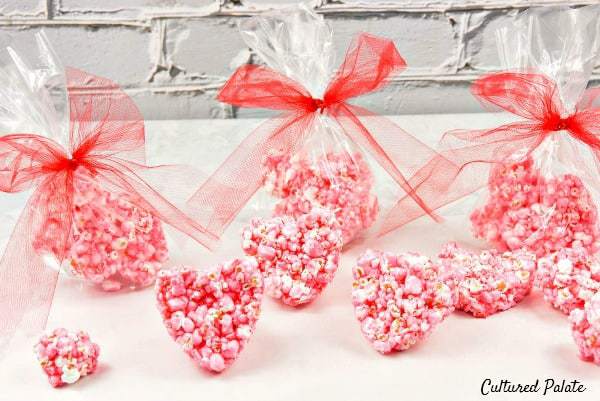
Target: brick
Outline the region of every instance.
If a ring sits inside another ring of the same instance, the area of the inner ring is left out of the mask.
[[[37,17],[41,18],[45,17],[46,4],[46,0],[0,0],[0,19],[27,17]]]
[[[204,19],[197,19],[169,21],[166,28],[167,39],[166,48],[167,56],[173,64],[186,71],[186,75],[197,76],[215,76],[228,77],[234,69],[230,65],[247,46],[242,40],[237,25],[237,18],[206,18]]]
[[[360,18],[349,18],[334,16],[328,19],[334,28],[334,43],[338,59],[341,61],[344,54],[353,37],[358,33],[362,31],[386,37],[394,41],[401,54],[411,68],[417,68],[429,71],[443,71],[455,63],[455,50],[457,45],[454,36],[452,25],[446,16],[436,14],[432,15],[393,14],[388,16],[372,15],[366,15]]]
[[[113,26],[94,29],[88,29],[77,26],[46,26],[44,30],[58,55],[64,65],[79,68],[91,73],[109,78],[116,81],[121,85],[126,85],[144,81],[151,70],[150,54],[148,49],[150,33],[136,29]],[[10,35],[12,41],[33,44],[34,40],[33,34],[41,29],[39,28],[20,29],[6,26],[0,28],[0,35]],[[34,46],[20,46],[29,58],[35,50]]]
[[[142,18],[146,15],[162,15],[185,14],[195,13],[196,14],[209,14],[218,11],[219,7],[219,0],[109,0],[61,0],[58,12],[61,16],[68,15],[100,15],[123,18]]]
[[[127,91],[138,106],[143,115],[147,119],[187,119],[210,118],[219,118],[223,117],[223,106],[216,100],[214,91],[209,93],[205,93],[200,91],[155,91],[147,89]]]

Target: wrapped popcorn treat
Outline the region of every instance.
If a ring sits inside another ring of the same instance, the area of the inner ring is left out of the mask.
[[[242,38],[256,54],[259,63],[239,67],[217,95],[220,101],[238,107],[271,109],[280,113],[251,132],[214,173],[201,186],[188,203],[198,211],[198,220],[219,236],[245,206],[253,209],[252,217],[286,216],[296,218],[308,213],[314,208],[325,208],[334,213],[342,230],[344,245],[359,237],[375,224],[382,208],[387,208],[401,196],[410,196],[415,203],[406,208],[406,215],[415,213],[414,208],[430,212],[407,181],[435,152],[385,118],[348,102],[352,99],[380,90],[394,74],[400,73],[405,67],[405,63],[391,40],[363,33],[354,38],[339,68],[333,61],[334,47],[332,29],[321,16],[304,6],[267,13],[249,19],[241,24]],[[254,194],[260,190],[268,193],[271,199],[265,203],[254,203]]]
[[[158,191],[164,187],[170,194],[180,191],[173,185],[166,189],[171,174],[180,174],[180,169],[146,166],[145,161],[145,134],[142,116],[132,100],[112,81],[81,71],[61,66],[44,35],[35,34],[35,46],[9,47],[0,74],[0,191],[7,193],[29,192],[27,201],[13,230],[0,262],[0,292],[3,302],[0,309],[0,352],[17,330],[28,335],[43,328],[50,308],[59,272],[62,271],[110,292],[125,288],[141,288],[153,283],[157,272],[169,256],[162,225],[167,224],[209,247],[215,238]],[[33,51],[36,57],[24,58]]]
[[[446,133],[440,143],[440,155],[433,159],[413,178],[418,181],[422,175],[429,177],[416,193],[432,208],[441,207],[481,190],[479,205],[469,214],[475,236],[485,240],[502,251],[524,248],[542,257],[566,247],[582,247],[592,253],[599,249],[600,230],[597,207],[600,185],[597,170],[599,151],[600,102],[598,98],[599,90],[586,88],[597,59],[600,46],[598,6],[590,6],[575,9],[546,7],[527,9],[508,25],[500,27],[496,33],[500,59],[506,71],[486,75],[476,80],[470,90],[483,103],[510,113],[515,121],[494,128],[479,130],[457,130]],[[402,200],[386,219],[390,229],[406,222]]]

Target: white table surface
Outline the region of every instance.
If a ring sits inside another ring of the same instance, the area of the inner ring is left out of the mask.
[[[398,400],[595,400],[600,400],[600,367],[579,360],[566,317],[550,308],[536,292],[513,309],[486,319],[476,319],[462,313],[454,313],[436,329],[430,338],[408,351],[381,357],[362,337],[351,303],[351,268],[356,256],[368,246],[391,251],[415,250],[434,257],[444,242],[455,239],[468,246],[481,246],[471,238],[462,208],[450,207],[454,212],[445,225],[437,225],[426,218],[415,221],[400,231],[382,238],[354,244],[345,251],[335,280],[312,305],[296,309],[282,306],[267,298],[254,336],[236,363],[221,375],[208,374],[197,367],[168,336],[156,308],[152,289],[107,295],[65,277],[60,279],[48,326],[86,329],[101,347],[99,371],[74,385],[57,390],[49,386],[32,353],[33,339],[17,338],[0,364],[0,401],[134,400],[179,401],[285,400],[290,401],[337,400],[343,401]],[[189,163],[209,173],[259,120],[198,120],[194,121],[149,121],[147,125],[149,158],[152,163]],[[497,125],[504,117],[491,114],[464,114],[460,115],[419,115],[394,117],[405,129],[433,144],[444,130],[460,127],[485,127]],[[495,394],[484,397],[480,394],[481,382],[487,378],[524,383],[550,378],[582,381],[588,391],[574,394]],[[239,224],[234,224],[228,232],[223,246],[213,255],[175,235],[171,236],[173,263],[186,262],[201,267],[220,259],[242,255],[238,240]],[[16,217],[24,195],[0,195],[0,211]],[[11,218],[3,216],[0,243],[12,229]],[[250,208],[242,213],[242,220],[255,212]]]

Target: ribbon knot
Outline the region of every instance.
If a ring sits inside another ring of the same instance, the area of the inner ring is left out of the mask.
[[[555,132],[565,130],[570,130],[572,120],[574,116],[563,117],[552,115],[546,119],[543,126],[544,129],[550,132]]]
[[[220,235],[263,183],[264,177],[268,172],[262,162],[266,153],[274,151],[291,156],[300,150],[318,122],[314,117],[315,112],[327,113],[348,141],[369,152],[390,176],[415,203],[403,211],[410,216],[418,209],[434,217],[427,205],[420,199],[406,177],[412,175],[418,167],[426,162],[435,152],[388,120],[365,109],[348,103],[350,99],[376,91],[388,84],[391,75],[404,69],[406,65],[395,46],[393,41],[363,33],[353,41],[342,64],[328,85],[322,98],[313,98],[305,87],[291,78],[265,66],[245,65],[237,69],[218,94],[219,101],[241,107],[264,108],[283,111],[278,117],[268,120],[248,135],[244,141],[227,159],[200,187],[187,203],[197,210],[208,210],[212,212],[203,223],[215,235]]]
[[[314,107],[310,110],[314,112],[319,112],[322,114],[324,111],[328,106],[328,105],[323,99],[315,98],[311,98],[312,102],[312,107]]]

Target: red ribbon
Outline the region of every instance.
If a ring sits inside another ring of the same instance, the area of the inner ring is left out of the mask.
[[[354,40],[347,53],[344,61],[327,88],[322,99],[316,99],[299,83],[269,68],[255,65],[244,65],[237,70],[221,90],[218,97],[219,101],[242,107],[257,107],[283,111],[280,115],[267,121],[252,132],[190,199],[189,204],[206,214],[200,221],[213,234],[220,235],[247,202],[260,187],[267,170],[262,164],[263,157],[274,149],[290,155],[299,151],[306,138],[313,132],[312,128],[318,115],[324,114],[336,121],[349,141],[365,148],[415,202],[419,210],[431,214],[429,208],[414,192],[406,177],[412,176],[435,152],[387,119],[362,108],[346,103],[349,99],[379,90],[387,84],[389,76],[404,69],[406,65],[392,41],[362,33]]]
[[[75,183],[80,172],[93,179],[109,191],[128,194],[135,203],[150,212],[164,222],[185,233],[207,247],[216,239],[156,191],[141,175],[157,174],[162,169],[145,165],[145,135],[143,118],[132,100],[114,82],[73,69],[67,69],[67,79],[69,86],[89,89],[89,93],[79,94],[68,91],[70,112],[69,151],[51,139],[35,134],[13,134],[0,137],[0,191],[10,193],[34,189],[12,233],[0,263],[0,351],[19,327],[28,331],[41,329],[45,326],[59,272],[47,267],[31,242],[35,234],[50,229],[61,234],[44,236],[43,249],[51,251],[61,262],[68,252],[73,221],[72,206]]]
[[[566,131],[569,135],[587,145],[591,148],[597,163],[600,163],[600,108],[592,106],[600,91],[596,89],[588,90],[577,106],[575,111],[569,115],[561,100],[556,82],[544,75],[535,73],[516,73],[504,72],[487,75],[474,82],[471,89],[472,93],[485,104],[491,104],[525,119],[488,130],[463,131],[452,131],[445,134],[441,142],[442,150],[413,177],[417,194],[433,209],[437,209],[461,198],[487,185],[488,173],[481,168],[487,168],[495,163],[505,163],[519,151],[524,156],[530,155],[550,135],[558,131]],[[411,207],[409,200],[405,198],[400,200],[387,216],[382,232],[388,232],[423,214],[417,210],[406,215],[406,209]],[[579,160],[573,160],[573,164],[578,164]]]

